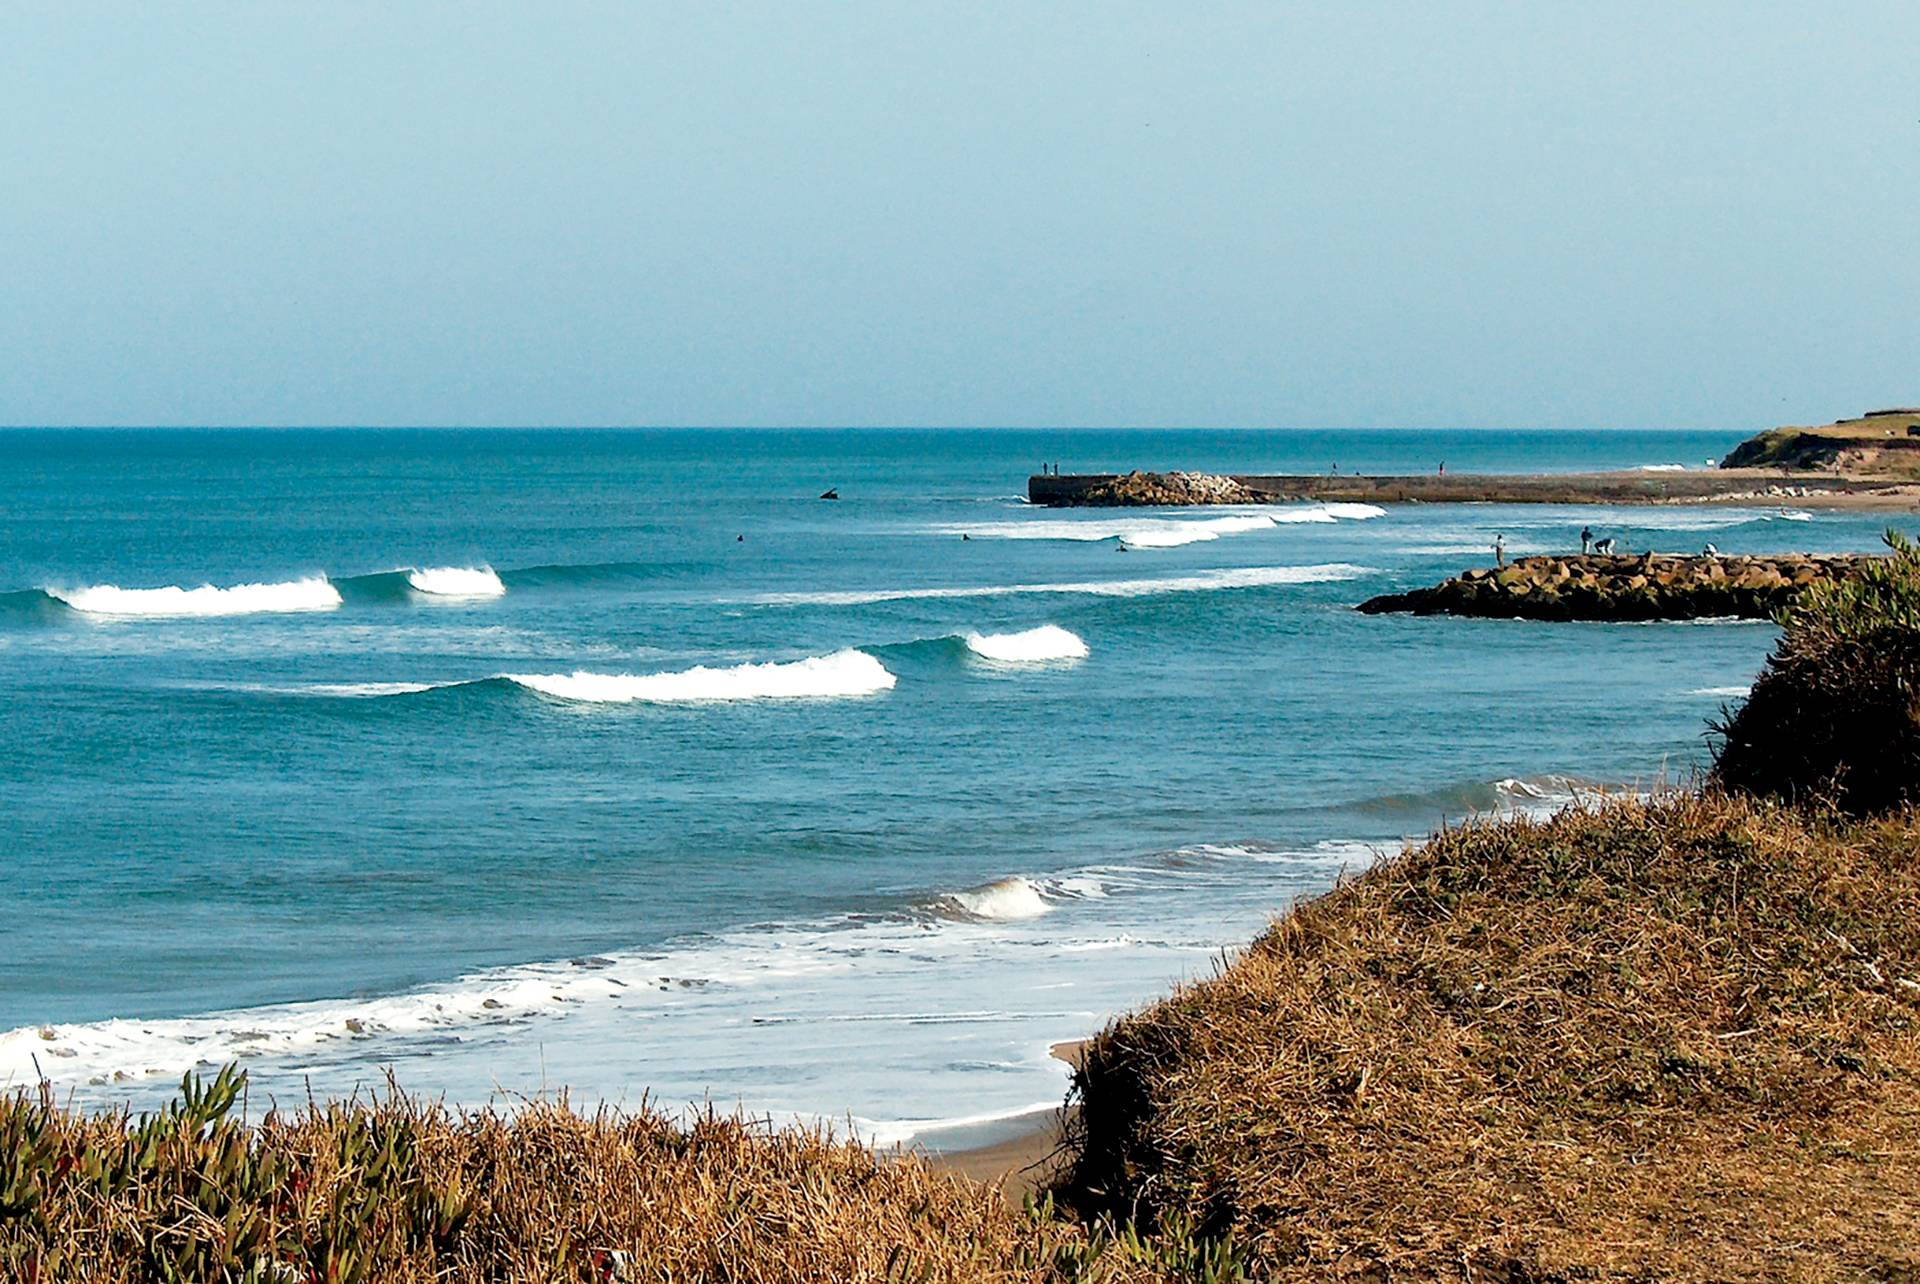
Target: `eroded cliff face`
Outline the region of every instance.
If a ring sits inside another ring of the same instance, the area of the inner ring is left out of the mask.
[[[1901,408],[1876,411],[1821,427],[1784,427],[1764,432],[1742,443],[1722,461],[1721,468],[1772,468],[1839,473],[1857,477],[1908,480],[1920,478],[1920,409]]]
[[[1560,620],[1630,621],[1726,617],[1769,618],[1813,582],[1850,575],[1868,558],[1856,555],[1686,556],[1649,554],[1634,556],[1541,556],[1521,559],[1504,568],[1475,569],[1431,588],[1374,597],[1357,608],[1364,612]]]

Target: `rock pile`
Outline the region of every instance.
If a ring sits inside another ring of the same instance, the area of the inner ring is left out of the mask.
[[[1811,583],[1847,576],[1869,558],[1854,555],[1686,556],[1647,554],[1635,556],[1544,556],[1521,559],[1501,569],[1474,569],[1431,588],[1374,597],[1358,608],[1368,614],[1397,612],[1549,620],[1643,621],[1725,617],[1769,618]]]
[[[1096,506],[1179,506],[1253,503],[1263,499],[1230,477],[1197,472],[1150,473],[1134,471],[1089,488],[1068,502],[1075,505]]]

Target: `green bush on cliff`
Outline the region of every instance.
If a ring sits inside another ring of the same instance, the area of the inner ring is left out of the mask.
[[[1866,815],[1920,800],[1920,547],[1894,531],[1886,533],[1892,556],[1871,562],[1850,578],[1813,585],[1777,618],[1785,631],[1744,705],[1713,728],[1721,737],[1712,778],[1722,787],[1746,793],[1830,804],[1849,814]]]

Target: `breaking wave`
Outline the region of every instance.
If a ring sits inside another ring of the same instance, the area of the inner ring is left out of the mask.
[[[981,658],[1004,664],[1043,663],[1085,658],[1090,651],[1082,638],[1071,631],[1049,624],[1020,632],[1001,634],[966,633],[960,636],[968,650]]]
[[[414,569],[407,574],[407,584],[417,592],[436,597],[474,599],[494,598],[505,594],[506,587],[497,573],[488,566],[472,568],[450,567]]]
[[[859,605],[901,600],[974,598],[1040,594],[1065,594],[1124,597],[1344,581],[1375,573],[1372,567],[1338,563],[1306,566],[1230,568],[1166,578],[952,587],[770,593],[743,599],[759,605]]]
[[[11,624],[29,625],[37,623],[52,623],[69,614],[70,608],[65,603],[42,589],[29,589],[0,593],[0,619]]]
[[[1041,520],[988,522],[947,525],[936,528],[940,534],[963,534],[973,539],[1048,540],[1079,542],[1117,541],[1128,548],[1143,550],[1171,548],[1294,524],[1331,524],[1337,521],[1364,520],[1384,516],[1386,510],[1375,505],[1356,503],[1319,503],[1301,506],[1239,512],[1204,518],[1136,517],[1093,519],[1052,518]]]
[[[950,908],[962,916],[976,920],[1001,921],[1035,918],[1050,912],[1052,907],[1032,880],[1018,876],[1011,876],[965,891],[948,894],[935,904]]]
[[[72,589],[48,588],[46,594],[85,614],[121,618],[180,618],[319,611],[337,608],[342,602],[341,594],[325,576],[315,576],[293,581],[274,583],[249,583],[223,588],[207,585],[189,589],[176,586],[132,590],[108,584]]]
[[[569,674],[503,674],[507,681],[554,698],[591,703],[698,703],[769,699],[842,698],[871,695],[893,688],[897,678],[872,656],[860,650],[849,649],[792,662],[750,663],[727,667],[698,666],[689,670],[641,675],[596,673],[582,670]]]
[[[1526,777],[1509,777],[1491,781],[1475,781],[1444,785],[1429,790],[1378,796],[1335,809],[1373,817],[1388,818],[1425,828],[1442,818],[1481,814],[1518,814],[1544,816],[1601,794],[1600,787],[1570,776],[1555,773]]]

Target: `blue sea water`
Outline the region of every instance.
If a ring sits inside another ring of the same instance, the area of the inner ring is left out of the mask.
[[[1173,466],[1233,471],[1507,471],[1706,464],[1741,433],[950,431],[12,431],[0,432],[0,782],[10,833],[0,903],[0,1086],[47,1077],[76,1102],[154,1101],[187,1069],[241,1059],[260,1099],[342,1094],[383,1082],[470,1104],[567,1085],[577,1100],[737,1103],[772,1114],[846,1119],[883,1141],[1057,1102],[1065,1071],[1046,1050],[1210,967],[1278,911],[1442,821],[1482,809],[1553,807],[1580,789],[1682,781],[1704,761],[1706,720],[1743,691],[1774,639],[1768,624],[1564,625],[1358,616],[1356,602],[1486,562],[1496,532],[1513,555],[1575,547],[1582,524],[1642,551],[1871,549],[1881,519],[1770,509],[1421,506],[1055,513],[1023,503],[1027,474]]]

